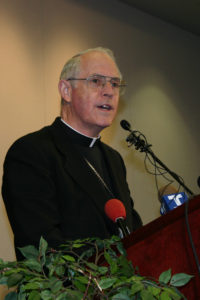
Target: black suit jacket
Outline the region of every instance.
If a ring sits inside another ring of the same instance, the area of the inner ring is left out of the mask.
[[[2,192],[3,197],[14,235],[15,247],[21,247],[27,245],[38,245],[39,240],[42,235],[46,239],[51,247],[55,247],[63,243],[67,239],[74,239],[88,237],[93,237],[108,238],[113,234],[119,233],[115,224],[107,218],[104,212],[104,203],[111,198],[108,192],[91,169],[87,164],[81,154],[76,150],[66,134],[66,125],[61,122],[60,118],[57,118],[52,125],[25,136],[16,141],[9,150],[5,159]],[[127,214],[127,223],[131,231],[141,226],[141,219],[137,213],[133,208],[133,204],[126,180],[126,170],[122,159],[118,152],[100,141],[101,147],[108,165],[113,187],[115,192],[115,197],[121,200],[125,206]]]

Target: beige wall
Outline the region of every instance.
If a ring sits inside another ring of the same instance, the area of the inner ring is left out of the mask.
[[[1,127],[0,170],[1,176],[3,161],[8,148],[14,140],[24,134],[38,129],[42,126],[51,123],[59,113],[59,96],[57,90],[57,85],[59,73],[65,61],[75,53],[88,47],[105,46],[114,50],[120,67],[128,84],[127,92],[121,101],[118,117],[111,128],[106,130],[103,136],[105,141],[119,150],[125,160],[130,188],[135,200],[135,206],[140,213],[145,224],[159,216],[159,205],[157,198],[154,177],[146,173],[143,162],[144,154],[127,147],[125,141],[127,134],[119,125],[121,119],[128,119],[134,128],[142,131],[153,146],[153,150],[159,158],[173,170],[183,177],[186,183],[195,193],[199,193],[195,179],[200,175],[199,136],[200,86],[199,81],[200,59],[200,38],[138,11],[118,1],[112,0],[107,1],[79,0],[0,0],[0,36],[1,40],[0,57],[0,117]],[[10,260],[14,258],[12,235],[3,205],[2,199],[0,199],[0,257]],[[165,184],[161,179],[159,185]]]

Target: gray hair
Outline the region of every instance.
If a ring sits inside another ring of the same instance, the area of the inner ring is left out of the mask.
[[[81,56],[89,52],[94,52],[96,51],[105,53],[111,57],[115,63],[117,67],[120,77],[121,78],[122,76],[120,71],[118,67],[113,53],[111,49],[101,47],[98,47],[94,48],[90,48],[86,50],[82,51],[74,56],[69,60],[66,62],[61,72],[60,76],[60,80],[64,79],[65,80],[71,77],[76,77],[80,70],[80,66]]]

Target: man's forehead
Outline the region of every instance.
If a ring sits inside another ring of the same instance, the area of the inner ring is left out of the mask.
[[[83,73],[87,75],[98,73],[103,75],[104,73],[105,72],[110,73],[111,76],[119,76],[118,68],[117,68],[116,64],[110,56],[106,53],[98,51],[92,51],[87,53],[86,53],[80,57],[80,73]],[[108,75],[110,74],[105,74]]]

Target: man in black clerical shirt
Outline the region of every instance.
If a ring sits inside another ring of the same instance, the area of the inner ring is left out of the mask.
[[[120,92],[124,86],[120,72],[117,66],[112,53],[109,49],[96,48],[84,51],[70,59],[65,65],[61,73],[59,84],[59,90],[61,97],[61,116],[55,119],[52,125],[47,126],[36,132],[27,135],[17,140],[10,148],[5,159],[2,192],[9,219],[13,230],[17,257],[20,258],[17,248],[27,245],[38,245],[39,240],[42,235],[51,247],[57,247],[68,239],[91,237],[109,238],[112,234],[118,234],[118,230],[115,224],[105,215],[104,210],[105,203],[112,198],[117,198],[121,200],[126,208],[127,216],[126,221],[131,232],[143,224],[138,214],[133,208],[133,203],[126,180],[126,172],[124,163],[119,153],[100,140],[100,132],[105,128],[111,125],[117,111]]]

